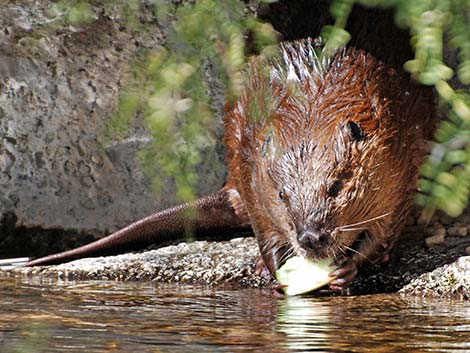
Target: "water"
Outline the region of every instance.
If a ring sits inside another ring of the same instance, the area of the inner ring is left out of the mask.
[[[1,279],[0,284],[0,353],[48,352],[233,352],[470,352],[470,304],[466,302],[437,300],[408,299],[395,295],[383,295],[348,297],[304,297],[278,298],[269,290],[243,289],[215,289],[177,285],[158,285],[150,283],[128,283],[91,281],[72,283],[40,283],[16,279]]]

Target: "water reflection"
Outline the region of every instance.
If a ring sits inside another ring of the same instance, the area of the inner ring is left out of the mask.
[[[52,282],[3,279],[0,283],[0,352],[109,352],[346,352],[470,352],[470,309],[468,303],[409,299],[391,295],[383,295],[352,297],[294,297],[279,299],[272,292],[252,289],[235,290],[145,283],[95,282]]]
[[[311,298],[293,297],[289,297],[279,303],[279,309],[277,325],[277,330],[286,334],[286,346],[289,350],[298,351],[317,351],[315,352],[325,351],[328,347],[328,343],[331,339],[330,334],[329,327],[331,327],[331,309],[328,301],[316,300]]]
[[[373,296],[317,298],[288,298],[280,304],[277,325],[278,331],[286,334],[285,345],[290,351],[303,352],[462,352],[470,352],[470,306],[465,302],[411,298],[405,298],[398,295],[375,295]]]

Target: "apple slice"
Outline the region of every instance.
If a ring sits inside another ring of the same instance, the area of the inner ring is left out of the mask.
[[[331,259],[318,260],[314,260],[299,256],[295,256],[288,259],[276,272],[276,277],[279,283],[284,286],[283,289],[286,295],[294,295],[303,294],[320,288],[331,282],[334,278],[329,276],[329,274],[336,269]]]

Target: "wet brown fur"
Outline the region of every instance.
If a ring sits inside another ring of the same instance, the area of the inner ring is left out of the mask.
[[[288,256],[295,253],[313,257],[333,257],[340,263],[353,261],[358,265],[366,260],[373,260],[391,250],[403,227],[414,197],[420,166],[426,153],[426,139],[430,139],[435,117],[433,93],[412,82],[407,74],[385,66],[367,53],[351,48],[337,54],[331,62],[324,62],[316,57],[310,40],[282,44],[283,63],[270,65],[258,58],[252,59],[246,77],[246,90],[236,105],[227,111],[225,119],[225,143],[228,148],[228,164],[229,176],[226,188],[238,193],[239,214],[247,214],[257,237],[262,257],[272,274]],[[313,252],[296,241],[299,230],[310,228],[328,234],[332,241],[324,248]],[[336,181],[343,187],[332,197],[330,189]],[[355,136],[350,126],[352,121],[360,129],[361,137]]]

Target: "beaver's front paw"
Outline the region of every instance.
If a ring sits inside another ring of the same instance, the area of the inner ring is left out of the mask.
[[[257,261],[255,267],[255,274],[263,278],[269,279],[273,277],[270,271],[262,257],[263,256],[260,256]]]
[[[357,274],[358,270],[356,263],[353,261],[348,261],[340,268],[330,273],[329,275],[335,278],[330,282],[329,286],[331,290],[336,292],[341,291],[346,289],[350,286]]]

